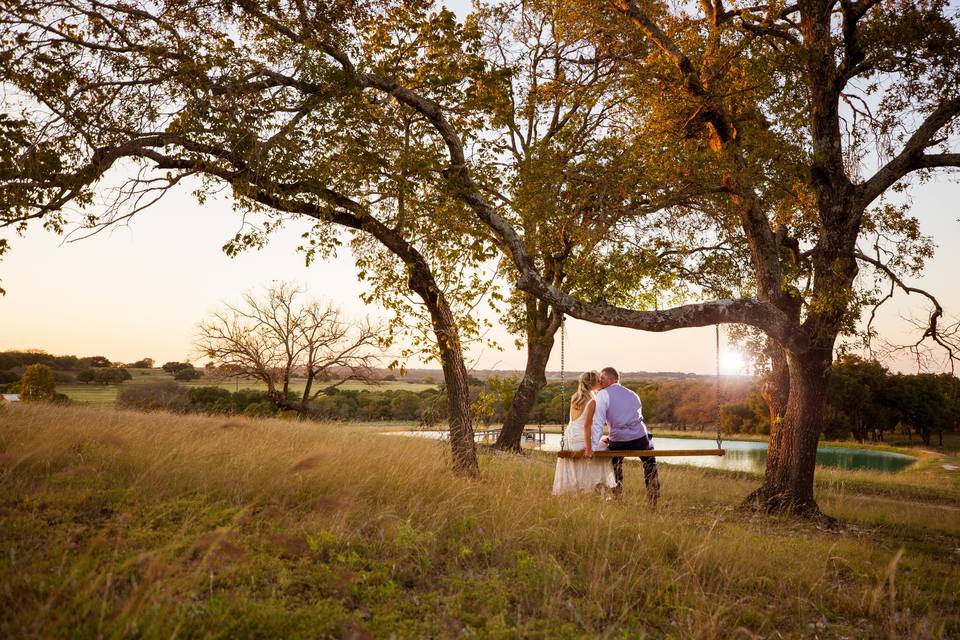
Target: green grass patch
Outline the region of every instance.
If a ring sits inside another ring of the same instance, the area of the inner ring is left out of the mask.
[[[956,637],[960,632],[959,502],[905,499],[862,491],[846,475],[818,480],[817,498],[827,512],[844,519],[843,529],[827,531],[803,522],[745,514],[734,507],[756,486],[756,477],[662,465],[663,506],[653,513],[644,506],[640,469],[629,469],[625,500],[613,504],[592,496],[551,498],[553,458],[482,453],[479,482],[453,477],[444,445],[414,438],[387,437],[362,428],[282,421],[121,412],[92,408],[23,405],[0,408],[0,632],[5,637],[159,637],[288,638],[345,637],[722,637]]]

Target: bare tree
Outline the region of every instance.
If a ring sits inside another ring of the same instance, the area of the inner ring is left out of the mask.
[[[374,381],[373,368],[379,360],[380,329],[368,321],[353,323],[346,321],[337,307],[312,300],[301,305],[299,299],[305,291],[292,283],[281,282],[267,287],[262,297],[247,292],[238,306],[226,304],[199,324],[195,347],[220,367],[239,375],[259,380],[265,384],[270,401],[279,408],[296,410],[300,416],[309,415],[311,401],[350,380]],[[306,381],[297,403],[291,400],[291,379],[299,373]],[[336,382],[315,388],[313,384],[335,372],[337,376]]]

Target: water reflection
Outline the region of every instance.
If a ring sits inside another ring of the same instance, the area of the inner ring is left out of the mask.
[[[908,466],[915,461],[914,457],[898,453],[870,450],[820,446],[817,453],[817,465],[854,470],[869,470],[887,472],[896,472]],[[760,471],[764,469],[767,447],[766,442],[736,441],[724,441],[723,446],[726,451],[726,456],[658,457],[660,463],[689,465],[741,471]],[[654,437],[655,448],[677,450],[714,448],[716,443],[714,439]],[[560,447],[560,434],[545,434],[545,442],[542,446],[532,447],[547,451],[558,451]],[[407,432],[395,432],[391,434],[441,439],[447,438],[447,432],[411,431]]]

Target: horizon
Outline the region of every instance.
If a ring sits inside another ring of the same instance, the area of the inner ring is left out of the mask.
[[[617,370],[621,377],[646,375],[653,376],[701,377],[716,377],[716,372],[698,373],[675,370]],[[399,369],[392,369],[387,366],[377,366],[372,369],[378,373],[392,374],[400,378],[421,374],[442,374],[441,367],[406,367],[402,373]],[[55,358],[75,356],[79,359],[106,355],[98,353],[83,354],[77,353],[58,353],[40,348],[12,349],[0,348],[0,353],[31,353],[47,355]],[[523,368],[514,369],[506,368],[470,368],[467,374],[488,374],[495,373],[516,374],[523,375]],[[547,369],[544,373],[548,379],[563,374],[571,379],[589,369]],[[118,360],[107,358],[115,368],[145,369],[141,367],[133,367],[129,365],[151,356],[143,356],[139,358],[122,359]],[[721,370],[720,377],[757,378],[757,374],[745,373],[725,373]],[[154,359],[154,365],[150,370],[162,369],[163,362]],[[179,361],[193,364],[196,368],[203,369],[207,365],[185,361]]]

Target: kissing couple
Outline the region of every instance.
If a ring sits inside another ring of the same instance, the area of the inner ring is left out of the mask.
[[[599,372],[587,371],[580,375],[577,389],[571,397],[569,419],[563,434],[564,449],[570,451],[583,451],[583,458],[558,458],[553,488],[553,495],[575,492],[612,489],[613,496],[620,497],[623,489],[623,457],[593,458],[594,452],[605,450],[653,450],[652,436],[648,432],[643,418],[641,401],[635,392],[619,384],[619,373],[612,367],[606,367]],[[656,458],[642,458],[645,482],[649,504],[655,507],[659,497],[660,487]],[[603,435],[606,426],[609,435]]]

